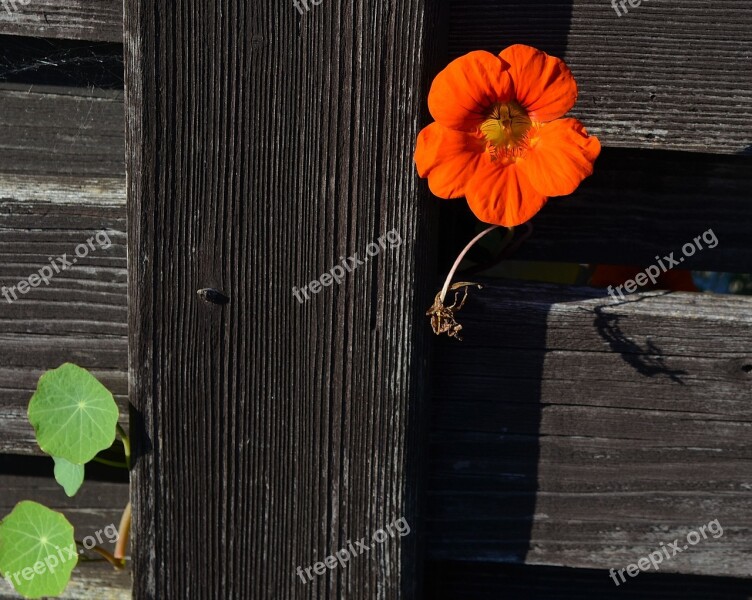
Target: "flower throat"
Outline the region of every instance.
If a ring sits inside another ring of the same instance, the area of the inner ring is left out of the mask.
[[[514,155],[517,147],[522,145],[532,125],[531,120],[522,106],[515,101],[493,104],[487,119],[481,124],[480,130],[488,143],[488,149],[494,158],[499,155]]]

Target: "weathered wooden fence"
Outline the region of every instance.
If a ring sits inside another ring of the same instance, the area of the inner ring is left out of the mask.
[[[82,76],[66,86],[27,79],[44,64],[0,66],[0,282],[12,284],[98,230],[110,229],[113,247],[10,305],[0,298],[0,483],[0,515],[26,497],[66,510],[78,528],[113,522],[128,493],[124,482],[93,481],[71,502],[44,476],[24,411],[41,371],[70,360],[89,368],[114,391],[139,441],[134,474],[133,596],[139,598],[396,598],[603,597],[743,600],[752,597],[750,481],[752,462],[752,325],[749,298],[648,293],[616,306],[600,291],[520,282],[491,283],[464,308],[465,343],[430,338],[422,315],[435,289],[436,207],[410,166],[414,137],[425,120],[426,83],[448,59],[478,47],[496,51],[513,42],[529,43],[566,59],[579,79],[580,98],[575,112],[606,145],[595,174],[572,198],[552,202],[535,221],[535,234],[519,251],[518,258],[646,265],[712,227],[720,245],[693,257],[687,268],[751,272],[752,8],[729,0],[646,1],[619,18],[607,0],[374,3],[327,0],[300,14],[290,3],[126,1],[124,39],[121,7],[114,1],[39,0],[0,15],[0,35],[0,48],[37,37],[124,43],[126,90],[89,88]],[[616,590],[608,574],[713,518],[724,524],[724,536],[665,562],[662,575],[643,575]],[[304,586],[294,571],[404,516],[413,532]],[[304,305],[291,292],[395,227],[406,242]],[[68,597],[131,597],[129,577],[87,565],[75,578]],[[72,70],[113,46],[68,47],[55,68]],[[231,299],[225,306],[202,302],[196,291],[216,287]],[[453,221],[459,205],[442,213],[445,223]]]

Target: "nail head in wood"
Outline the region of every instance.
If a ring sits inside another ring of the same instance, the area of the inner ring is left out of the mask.
[[[220,291],[216,289],[212,288],[206,288],[204,289],[199,289],[197,292],[198,296],[204,301],[208,303],[220,305],[225,305],[230,302],[230,298]]]

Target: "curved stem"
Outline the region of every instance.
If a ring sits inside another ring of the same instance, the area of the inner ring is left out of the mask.
[[[471,277],[495,267],[515,254],[522,244],[532,235],[533,227],[531,222],[528,222],[523,225],[523,229],[510,228],[504,238],[498,251],[496,258],[492,261],[486,264],[478,264],[470,267],[457,274],[457,277],[462,278]]]
[[[85,550],[89,550],[97,553],[101,556],[116,568],[120,569],[124,568],[124,560],[120,560],[118,559],[106,550],[96,545],[90,548],[86,548],[83,542],[79,540],[75,540],[76,544],[77,544]]]
[[[484,230],[474,238],[470,242],[459,255],[448,275],[440,294],[440,299],[443,304],[450,286],[453,276],[467,253],[472,247],[475,244],[487,234],[500,226],[498,225],[492,225]],[[513,231],[512,227],[509,231]]]
[[[117,430],[120,435],[123,444],[126,461],[126,465],[129,469],[131,465],[131,461],[130,459],[131,455],[131,451],[130,440],[128,435],[124,428],[117,422]]]
[[[92,460],[99,463],[116,468],[129,469],[129,465],[123,462],[114,461],[95,456]]]
[[[124,562],[126,554],[130,533],[132,516],[131,503],[129,502],[126,506],[122,515],[119,528],[119,535],[114,552],[114,558]]]

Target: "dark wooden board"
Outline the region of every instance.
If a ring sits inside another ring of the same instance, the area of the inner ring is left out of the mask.
[[[32,91],[36,86],[119,90],[123,90],[123,43],[98,42],[64,39],[37,38],[20,36],[0,35],[0,82],[4,84],[24,84],[27,91]]]
[[[128,124],[130,357],[136,459],[133,484],[135,519],[134,595],[137,599],[178,597],[188,590],[194,597],[392,599],[418,597],[417,535],[398,538],[306,584],[295,571],[400,518],[414,519],[419,455],[425,448],[419,435],[424,331],[414,327],[428,300],[426,267],[434,246],[428,236],[430,206],[413,172],[412,149],[422,114],[436,19],[423,0],[386,5],[370,2],[328,2],[301,16],[292,5],[272,0],[192,3],[126,1],[126,79]],[[394,228],[405,242],[400,249],[385,252],[302,306],[292,292]],[[196,292],[215,287],[230,298],[227,305],[205,303]]]
[[[106,238],[100,234],[101,245],[95,240],[95,249],[68,269],[54,276],[48,285],[42,284],[10,303],[0,295],[0,411],[0,452],[23,454],[39,452],[26,417],[26,408],[41,373],[64,362],[74,362],[93,371],[113,392],[124,410],[127,404],[127,298],[126,231],[123,180],[118,178],[106,179],[0,175],[0,287],[10,288],[48,264],[50,257],[74,258],[76,246],[102,231],[106,231]]]
[[[124,150],[123,91],[56,87],[45,87],[6,83],[0,85],[0,170],[4,173],[71,176],[82,178],[124,176]]]
[[[539,564],[619,569],[691,530],[718,518],[725,531],[722,537],[703,542],[662,565],[662,571],[749,577],[752,554],[752,501],[748,492],[752,453],[752,299],[744,297],[655,293],[631,297],[627,304],[614,304],[599,290],[528,284],[496,284],[474,293],[460,316],[465,342],[438,340],[431,426],[428,554],[436,559]]]
[[[478,564],[439,562],[427,564],[426,585],[430,600],[663,600],[749,600],[752,596],[752,581],[698,576],[642,574],[626,583],[615,586],[607,571],[494,564]]]
[[[449,44],[452,57],[477,49],[498,52],[510,44],[525,43],[566,59],[578,81],[580,97],[573,113],[608,146],[672,149],[719,153],[752,153],[752,10],[752,4],[735,0],[646,0],[619,18],[608,0],[452,0],[451,5]]]
[[[58,484],[50,478],[0,474],[0,519],[8,514],[19,501],[28,500],[39,502],[52,509],[62,512],[74,526],[76,538],[82,539],[99,531],[104,542],[102,546],[111,551],[114,545],[107,543],[108,536],[103,529],[112,524],[118,527],[123,509],[128,500],[128,484],[87,480],[74,498],[68,498]],[[76,567],[66,592],[60,598],[67,600],[87,600],[94,598],[105,600],[126,600],[130,598],[130,576],[128,571],[116,571],[106,563],[82,563]],[[0,579],[0,599],[20,598],[4,580]],[[49,474],[52,474],[52,461],[49,460]]]
[[[121,42],[123,34],[123,3],[119,0],[33,0],[25,2],[18,0],[4,0],[0,5],[0,34],[83,40]]]

